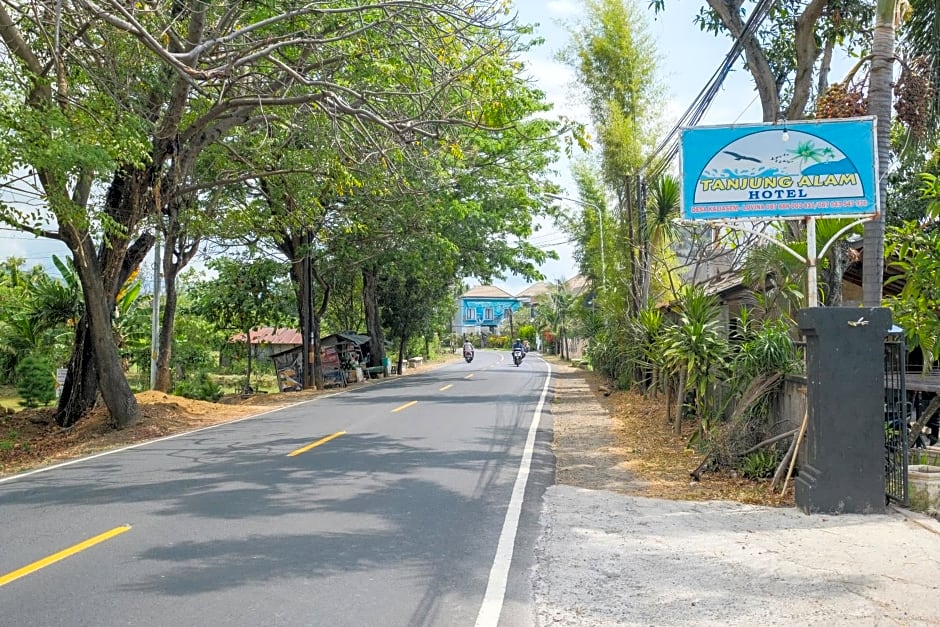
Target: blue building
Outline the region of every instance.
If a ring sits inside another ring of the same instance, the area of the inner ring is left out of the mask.
[[[499,326],[511,315],[522,307],[522,301],[501,289],[497,287],[481,285],[470,289],[458,298],[458,309],[453,325],[454,333],[460,336],[484,332],[488,334],[494,334]],[[520,323],[527,323],[529,317],[527,311]]]

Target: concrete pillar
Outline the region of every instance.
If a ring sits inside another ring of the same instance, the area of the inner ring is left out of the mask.
[[[808,426],[799,455],[799,474],[795,481],[796,504],[805,513],[884,513],[886,509],[885,491],[884,378],[884,343],[892,322],[890,310],[883,308],[818,308],[800,309],[797,320],[806,341]]]

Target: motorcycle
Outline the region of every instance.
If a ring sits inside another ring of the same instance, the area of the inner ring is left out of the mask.
[[[467,363],[473,362],[472,361],[474,356],[474,352],[472,351],[465,351],[464,353],[464,357]]]
[[[513,349],[512,353],[512,357],[514,364],[518,367],[521,363],[525,355],[524,350],[518,349]]]

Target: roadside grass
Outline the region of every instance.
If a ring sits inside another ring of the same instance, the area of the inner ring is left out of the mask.
[[[0,385],[0,407],[7,408],[17,411],[24,409],[25,405],[22,405],[22,398],[19,396],[15,387],[8,385]]]

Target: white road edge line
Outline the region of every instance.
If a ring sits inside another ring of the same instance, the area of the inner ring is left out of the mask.
[[[327,394],[310,399],[275,408],[261,413],[250,415],[184,432],[169,435],[145,441],[119,448],[105,451],[87,456],[80,457],[64,462],[0,478],[0,483],[8,482],[45,472],[92,460],[101,457],[126,451],[173,439],[187,436],[192,434],[262,417],[280,411],[296,407],[304,404],[339,395],[352,390],[343,390]]]
[[[482,604],[475,623],[475,627],[496,627],[499,621],[507,587],[509,572],[513,555],[515,539],[518,527],[540,419],[547,395],[551,378],[551,364],[544,362],[548,369],[546,379],[528,433],[524,451],[499,539]]]

